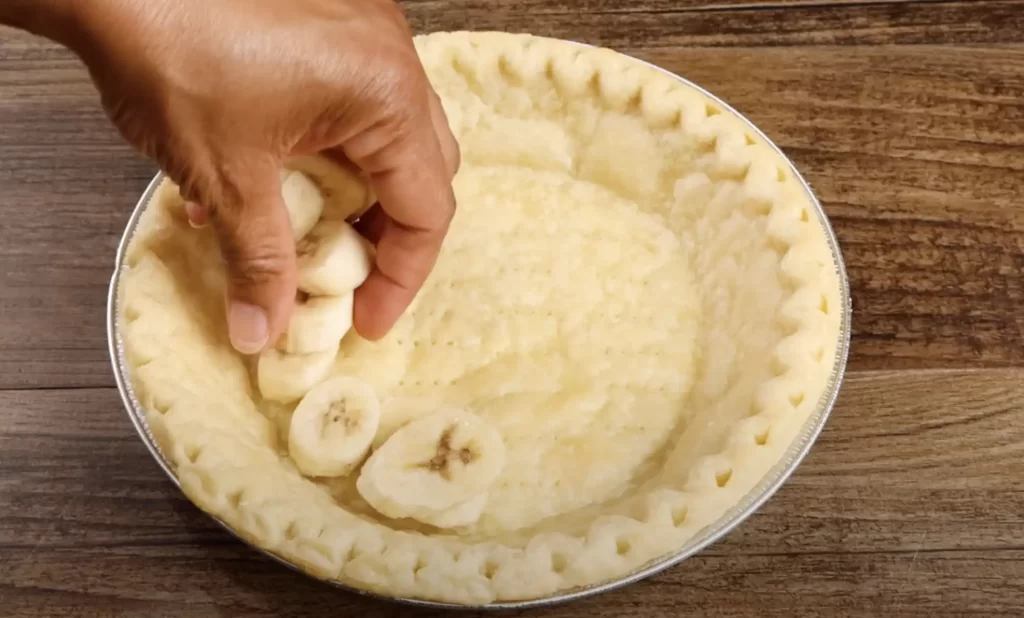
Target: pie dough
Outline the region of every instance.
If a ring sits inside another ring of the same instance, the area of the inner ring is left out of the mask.
[[[444,407],[466,408],[498,429],[506,447],[504,469],[488,493],[477,522],[454,530],[380,516],[355,490],[355,478],[304,478],[287,454],[288,420],[295,405],[261,400],[252,362],[232,352],[224,329],[223,275],[211,232],[190,228],[175,186],[165,181],[147,207],[127,250],[116,307],[130,381],[160,447],[190,499],[248,540],[317,576],[391,596],[469,605],[534,599],[619,578],[672,553],[741,500],[782,456],[825,394],[840,343],[840,283],[822,222],[788,163],[733,113],[667,74],[614,52],[525,35],[458,32],[419,36],[415,44],[462,149],[462,167],[454,182],[459,208],[436,268],[412,306],[388,336],[377,343],[346,334],[330,375],[356,375],[376,389],[382,407],[375,448],[404,423]]]

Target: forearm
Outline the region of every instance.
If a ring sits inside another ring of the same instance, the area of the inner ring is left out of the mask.
[[[5,25],[53,40],[64,45],[73,46],[77,41],[77,9],[94,0],[0,0],[0,25]]]

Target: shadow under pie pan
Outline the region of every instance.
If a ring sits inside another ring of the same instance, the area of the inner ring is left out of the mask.
[[[785,447],[743,495],[705,525],[694,531],[681,546],[619,576],[589,585],[565,588],[543,597],[495,601],[487,604],[456,604],[386,594],[335,580],[316,577],[306,569],[280,555],[250,542],[223,520],[209,513],[211,517],[239,539],[280,563],[345,590],[381,599],[422,606],[458,609],[511,609],[556,604],[610,591],[654,575],[679,563],[720,539],[754,512],[789,478],[808,452],[825,424],[838,395],[847,360],[850,334],[851,310],[848,280],[838,244],[828,220],[812,190],[789,159],[755,126],[724,102],[691,82],[648,63],[616,54],[620,59],[668,78],[699,95],[720,114],[731,117],[741,123],[748,140],[755,138],[777,156],[780,174],[788,174],[801,192],[812,222],[819,224],[822,237],[831,255],[831,263],[823,265],[835,282],[835,299],[832,309],[838,320],[835,339],[827,349],[835,351],[833,357],[824,360],[828,365],[827,378],[819,397],[807,403],[808,413],[787,437]],[[142,196],[129,221],[117,251],[116,264],[109,291],[107,314],[109,350],[117,385],[130,418],[140,437],[164,472],[178,487],[182,487],[171,459],[160,448],[147,419],[147,412],[137,396],[126,359],[119,293],[126,266],[126,257],[144,212],[166,177],[159,173]],[[534,38],[544,44],[582,50],[597,50],[581,43]],[[504,35],[500,33],[478,33],[483,36],[523,37],[528,35]],[[447,33],[456,36],[473,36],[477,33]],[[475,43],[464,48],[476,49]]]

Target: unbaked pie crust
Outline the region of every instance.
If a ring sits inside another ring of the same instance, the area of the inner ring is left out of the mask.
[[[415,44],[462,148],[463,165],[454,183],[459,209],[435,270],[409,311],[385,339],[374,343],[347,334],[332,373],[358,376],[376,389],[382,408],[382,431],[439,406],[465,407],[500,429],[508,460],[476,524],[452,531],[380,516],[354,491],[354,478],[306,479],[287,455],[287,425],[293,406],[261,401],[250,361],[231,351],[223,326],[223,276],[211,233],[188,226],[176,188],[166,181],[146,209],[127,251],[116,305],[130,381],[155,437],[189,498],[248,540],[315,575],[386,595],[464,604],[527,600],[616,579],[673,552],[731,508],[778,462],[824,394],[840,344],[840,283],[823,226],[801,182],[784,159],[729,111],[665,73],[614,52],[525,35],[460,32],[419,36]]]

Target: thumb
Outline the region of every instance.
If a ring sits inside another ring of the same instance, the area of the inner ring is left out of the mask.
[[[294,242],[287,213],[280,191],[278,170],[270,165],[248,168],[244,178],[217,192],[222,196],[208,212],[209,222],[215,231],[227,272],[227,310],[229,337],[234,348],[244,354],[255,354],[273,344],[287,326],[294,303],[297,281]]]

